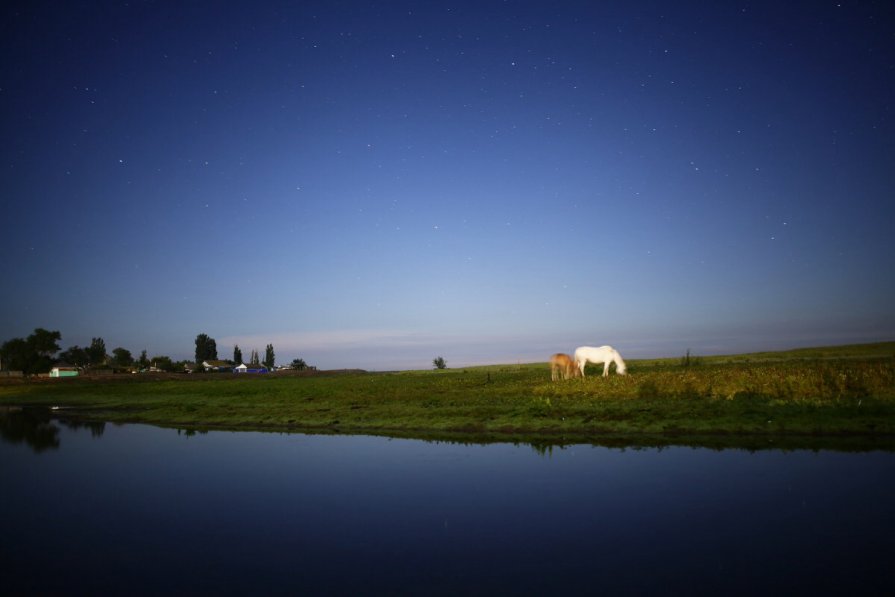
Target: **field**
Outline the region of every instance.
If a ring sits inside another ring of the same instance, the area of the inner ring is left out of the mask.
[[[308,375],[233,376],[229,374],[185,375],[156,379],[135,376],[8,382],[0,386],[0,406],[51,406],[65,416],[119,422],[140,422],[191,430],[228,429],[372,434],[454,441],[514,441],[548,445],[581,442],[626,446],[678,444],[725,447],[822,447],[895,449],[895,342],[720,357],[698,357],[629,361],[627,376],[599,377],[600,368],[589,368],[587,378],[552,383],[547,363],[388,373],[343,372]]]

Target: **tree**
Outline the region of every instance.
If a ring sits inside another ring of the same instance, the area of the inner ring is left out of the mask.
[[[174,366],[172,361],[169,356],[160,355],[152,357],[151,361],[151,365],[163,371],[171,371]]]
[[[263,363],[269,370],[273,370],[275,363],[275,356],[274,349],[272,344],[267,344],[265,351],[265,357]]]
[[[291,363],[292,369],[301,371],[307,368],[307,364],[304,360],[300,358],[295,358]]]
[[[436,369],[445,369],[446,367],[446,362],[443,357],[440,356],[434,359],[433,360],[433,364]]]
[[[142,350],[139,358],[138,363],[141,369],[146,369],[150,365],[147,353],[146,349]]]
[[[243,358],[242,353],[238,345],[234,345],[233,360],[235,365],[239,365],[243,363]]]
[[[61,339],[61,334],[57,331],[51,331],[41,328],[36,328],[33,333],[29,336],[27,340],[31,348],[41,357],[51,357],[60,350],[58,343]]]
[[[106,349],[104,341],[101,337],[92,338],[91,345],[86,350],[90,366],[96,366],[105,364],[107,357]]]
[[[89,357],[86,350],[76,345],[75,345],[59,354],[59,360],[63,363],[78,367],[85,367],[89,362]]]
[[[114,364],[119,367],[128,367],[133,364],[134,360],[130,351],[119,346],[112,351]]]
[[[0,349],[0,358],[6,370],[13,370],[26,372],[29,367],[29,350],[26,340],[19,338],[14,338],[4,342]]]
[[[0,346],[0,359],[6,369],[20,370],[27,374],[40,373],[49,371],[53,364],[53,357],[60,349],[58,342],[61,338],[60,332],[47,330],[42,328],[37,328],[26,339],[18,338],[11,339]]]
[[[195,359],[197,364],[201,364],[203,361],[212,360],[217,360],[217,354],[216,343],[214,339],[203,333],[197,335],[195,342]]]
[[[250,362],[249,364],[254,365],[259,365],[260,363],[259,355],[257,351],[258,350],[253,349],[251,353]]]

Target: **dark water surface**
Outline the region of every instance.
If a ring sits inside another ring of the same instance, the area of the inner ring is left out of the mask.
[[[324,436],[239,432],[187,433],[141,425],[71,426],[39,417],[7,416],[2,424],[0,562],[4,594],[645,594],[883,594],[895,587],[895,453],[742,451],[681,448],[623,450],[581,445],[544,451],[508,444],[464,445],[356,436]]]

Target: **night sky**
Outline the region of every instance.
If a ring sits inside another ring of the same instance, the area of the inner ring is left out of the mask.
[[[196,334],[215,337],[221,358],[274,344],[279,364],[300,357],[321,368],[424,369],[442,355],[450,366],[541,361],[584,344],[612,344],[627,358],[721,353],[895,339],[895,123],[895,14],[889,2],[477,2],[22,2],[2,9],[0,92],[2,124],[0,341],[29,335],[37,326],[62,332],[62,349],[103,336],[107,347],[192,359]]]

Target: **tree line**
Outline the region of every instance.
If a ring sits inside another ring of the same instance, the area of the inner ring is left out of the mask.
[[[90,345],[85,347],[74,345],[61,352],[61,332],[37,328],[27,338],[13,338],[0,345],[0,370],[21,371],[27,375],[49,372],[56,365],[66,365],[85,369],[94,368],[135,369],[146,370],[152,368],[163,371],[183,371],[202,366],[203,362],[219,360],[216,341],[205,333],[198,334],[195,341],[195,361],[174,361],[166,355],[149,356],[144,349],[136,359],[130,351],[122,347],[115,347],[109,355],[103,337],[92,338]],[[247,365],[263,365],[270,370],[274,369],[276,359],[273,345],[268,343],[262,360],[257,350],[252,350]],[[227,361],[232,367],[244,363],[241,349],[235,344],[232,361]],[[307,366],[303,359],[294,359],[291,364],[292,368],[303,369]]]
[[[265,354],[263,360],[257,350],[253,349],[250,354],[248,361],[244,360],[242,351],[238,345],[234,345],[232,359],[226,361],[232,366],[237,366],[244,363],[248,365],[263,365],[271,371],[276,365],[276,359],[273,344],[268,344],[265,349]],[[196,349],[195,354],[196,363],[200,364],[204,362],[222,360],[218,357],[216,341],[205,333],[197,335],[195,342]],[[304,369],[306,365],[302,359],[293,359],[292,368]]]

